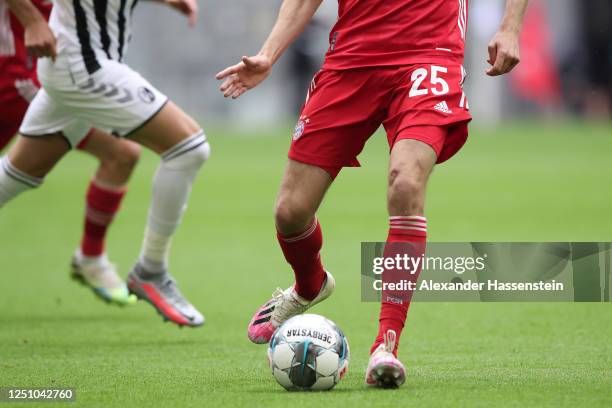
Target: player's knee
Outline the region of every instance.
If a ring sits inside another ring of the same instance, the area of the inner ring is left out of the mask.
[[[290,234],[302,232],[308,225],[314,215],[312,211],[306,206],[289,197],[285,197],[281,196],[277,201],[275,211],[275,221],[277,229],[283,234]]]
[[[120,166],[131,170],[135,167],[139,160],[141,155],[141,148],[138,144],[131,142],[126,142],[117,156],[117,161]]]
[[[424,205],[425,185],[425,180],[419,177],[415,173],[392,169],[389,175],[388,198],[389,209],[394,213],[410,215],[422,213]]]
[[[209,158],[211,153],[211,148],[202,130],[170,149],[161,156],[166,166],[175,170],[198,171]]]
[[[126,141],[122,141],[120,148],[115,150],[112,155],[101,160],[101,166],[107,170],[115,174],[125,176],[129,176],[139,161],[141,153],[141,147],[135,143]]]

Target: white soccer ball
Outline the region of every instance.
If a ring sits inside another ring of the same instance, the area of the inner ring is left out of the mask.
[[[348,370],[349,360],[349,345],[341,329],[328,319],[319,315],[305,314],[291,318],[277,329],[271,339],[268,350],[269,361],[272,373],[280,385],[289,390],[330,390],[341,380]]]

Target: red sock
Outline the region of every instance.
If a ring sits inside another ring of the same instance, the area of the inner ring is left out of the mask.
[[[425,252],[427,229],[427,222],[425,217],[417,216],[395,216],[390,218],[390,224],[387,242],[384,252],[384,257],[393,257],[406,254],[410,257],[421,257]],[[395,330],[397,337],[394,354],[397,354],[400,336],[403,329],[412,296],[412,292],[399,292],[383,291],[381,307],[379,318],[379,331],[371,350],[371,354],[383,341],[383,334],[390,330]],[[394,282],[404,278],[416,283],[421,270],[420,266],[414,273],[409,275],[406,271],[388,270],[383,273],[383,282]]]
[[[286,260],[292,266],[295,276],[295,291],[302,297],[308,300],[312,300],[316,297],[320,290],[326,277],[319,253],[323,243],[322,231],[318,220],[315,218],[310,226],[302,233],[290,236],[284,237],[277,233],[278,240]]]
[[[106,234],[107,230],[120,206],[120,204],[125,194],[125,190],[115,191],[102,188],[97,185],[92,181],[90,183],[86,198],[87,207],[84,228],[84,234],[81,243],[81,251],[84,256],[95,257],[103,254]]]

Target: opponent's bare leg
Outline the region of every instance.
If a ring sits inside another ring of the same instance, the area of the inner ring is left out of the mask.
[[[332,182],[332,177],[324,170],[318,167],[289,160],[284,175],[276,205],[275,216],[278,240],[284,255],[294,272],[296,284],[284,291],[278,292],[254,314],[248,328],[248,335],[252,342],[261,344],[269,341],[272,334],[277,327],[292,316],[299,314],[330,296],[334,289],[335,285],[332,275],[324,270],[319,253],[323,244],[321,228],[315,214],[319,207],[325,194]]]
[[[127,184],[140,157],[141,152],[141,148],[138,144],[126,139],[120,139],[105,132],[94,129],[84,145],[80,149],[98,159],[100,163],[93,180],[99,185],[108,189],[117,190],[123,189]]]
[[[428,145],[420,141],[409,139],[405,139],[397,142],[392,149],[389,168],[388,196],[389,230],[384,257],[394,257],[398,254],[406,254],[411,257],[419,257],[424,254],[427,231],[427,222],[424,216],[425,194],[428,179],[437,159],[434,150]],[[404,292],[383,291],[378,335],[371,349],[372,353],[366,374],[366,384],[386,387],[397,387],[405,382],[405,370],[402,364],[396,357],[399,340],[405,321],[412,294]],[[402,278],[416,282],[420,269],[409,275],[404,271],[388,270],[383,273],[383,282],[399,282]]]
[[[23,192],[33,189],[41,185],[44,178],[55,165],[70,150],[70,146],[60,133],[37,137],[26,137],[20,136],[7,155],[0,160],[0,208]]]
[[[127,140],[119,139],[107,133],[93,128],[87,138],[79,145],[79,149],[97,158],[100,164],[87,190],[84,229],[80,246],[73,257],[71,266],[73,277],[91,286],[96,294],[106,301],[122,305],[135,303],[136,297],[130,294],[124,282],[118,275],[116,267],[109,260],[105,251],[105,242],[107,231],[120,207],[123,198],[127,190],[127,183],[140,156],[141,147],[137,144]]]
[[[203,133],[202,129],[197,122],[171,101],[168,101],[166,105],[144,126],[133,133],[127,136],[127,138],[142,145],[163,156],[169,150],[197,134]]]
[[[154,177],[152,200],[144,240],[140,257],[128,278],[128,286],[133,293],[151,303],[166,320],[170,320],[179,325],[198,326],[204,324],[204,318],[180,293],[168,271],[168,258],[171,239],[181,221],[193,183],[199,170],[210,154],[210,147],[202,130],[196,122],[173,103],[169,102],[146,124],[128,137],[161,155],[161,163]]]

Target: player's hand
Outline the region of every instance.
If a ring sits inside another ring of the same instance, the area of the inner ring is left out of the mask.
[[[501,30],[495,34],[488,47],[489,59],[486,61],[492,66],[487,70],[486,74],[490,76],[497,76],[505,74],[511,71],[514,67],[518,65],[520,61],[520,57],[519,36],[518,32]]]
[[[50,57],[54,62],[56,58],[56,39],[47,22],[41,19],[42,20],[33,22],[25,27],[25,45],[27,50],[34,56],[38,58]]]
[[[189,25],[193,27],[196,23],[198,18],[199,9],[198,8],[197,0],[163,0],[164,3],[172,7],[177,10],[181,13],[188,17]]]
[[[220,91],[224,93],[224,97],[232,97],[232,99],[236,99],[248,90],[253,88],[266,79],[271,72],[272,68],[271,60],[266,56],[261,54],[251,57],[243,56],[241,62],[235,65],[229,67],[220,72],[216,75],[216,79],[224,81],[220,87]]]

